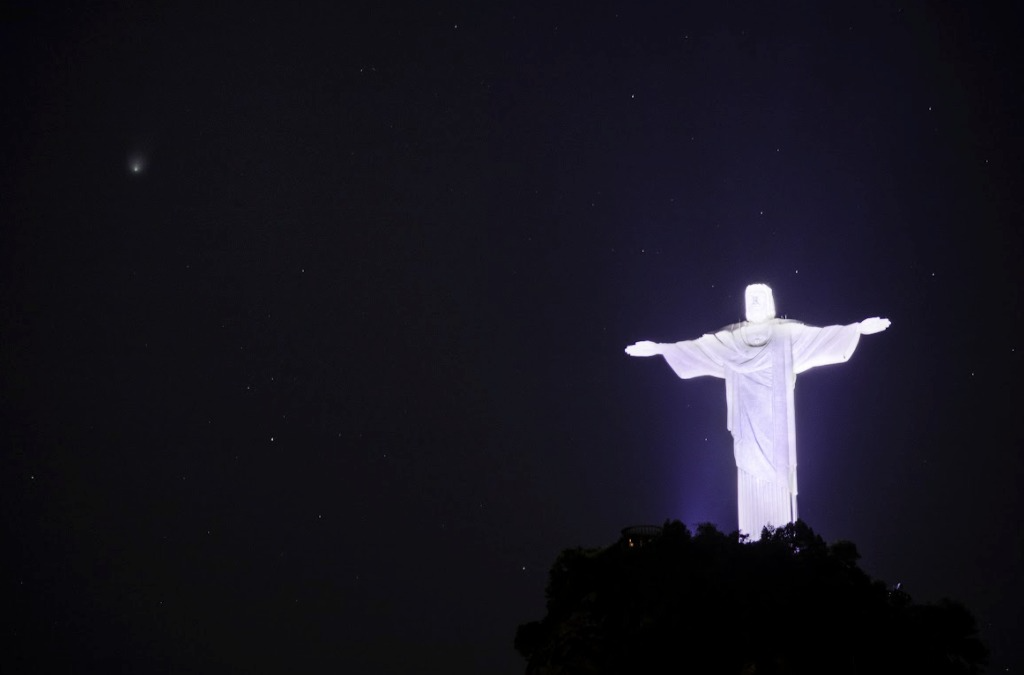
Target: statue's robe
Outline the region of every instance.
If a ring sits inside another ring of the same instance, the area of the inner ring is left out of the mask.
[[[738,471],[738,510],[740,531],[758,540],[764,525],[781,526],[797,519],[796,498],[797,493],[794,394],[796,375],[816,366],[845,362],[854,352],[860,337],[858,325],[815,327],[793,321],[774,319],[757,324],[743,322],[693,340],[664,345],[664,358],[679,377],[715,376],[726,380],[727,425],[734,438],[735,459]]]

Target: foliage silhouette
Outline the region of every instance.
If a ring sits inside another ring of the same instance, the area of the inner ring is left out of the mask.
[[[567,549],[560,554],[552,567],[547,592],[547,615],[541,620],[519,626],[514,647],[528,662],[527,675],[648,673],[765,674],[920,672],[943,674],[982,672],[988,653],[978,638],[974,618],[965,607],[950,601],[929,605],[914,604],[906,594],[873,580],[858,567],[856,546],[848,541],[829,545],[801,521],[776,529],[766,528],[759,542],[748,542],[739,533],[724,534],[709,524],[701,524],[693,535],[680,521],[669,521],[657,535],[635,540],[627,536],[606,549]]]

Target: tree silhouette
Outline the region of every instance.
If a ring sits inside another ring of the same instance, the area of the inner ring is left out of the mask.
[[[603,549],[567,549],[560,554],[552,567],[547,592],[547,615],[541,620],[520,625],[514,646],[528,662],[527,675],[631,673],[785,674],[822,673],[852,674],[888,672],[979,673],[985,664],[987,652],[977,636],[974,618],[965,607],[950,601],[925,605],[914,604],[907,594],[872,579],[857,566],[858,553],[852,542],[827,543],[802,522],[764,531],[759,542],[748,542],[739,533],[724,534],[708,523],[698,526],[694,535],[681,522],[673,521],[635,537],[627,529],[618,543]]]

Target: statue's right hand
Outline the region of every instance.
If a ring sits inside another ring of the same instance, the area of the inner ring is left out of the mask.
[[[650,341],[640,341],[632,345],[626,347],[625,352],[631,356],[646,357],[662,354],[662,346],[658,343]]]

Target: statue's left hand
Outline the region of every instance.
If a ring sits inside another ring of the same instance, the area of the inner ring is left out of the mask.
[[[891,321],[886,318],[872,317],[864,320],[859,323],[859,332],[863,335],[868,335],[884,331],[891,325]]]

